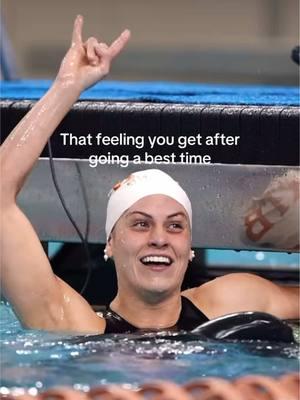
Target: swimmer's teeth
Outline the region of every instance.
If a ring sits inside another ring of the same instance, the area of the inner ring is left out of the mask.
[[[159,256],[149,256],[142,258],[141,262],[142,261],[144,263],[158,263],[170,265],[171,263],[171,261],[169,257]]]

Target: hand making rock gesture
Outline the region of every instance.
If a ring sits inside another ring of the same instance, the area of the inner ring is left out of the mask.
[[[66,54],[61,64],[56,80],[66,86],[75,85],[80,91],[80,92],[91,86],[106,76],[109,72],[112,60],[120,53],[127,43],[130,37],[130,31],[126,29],[121,34],[109,47],[106,43],[98,41],[95,37],[91,37],[85,42],[82,41],[83,16],[78,15],[74,22],[71,47]]]

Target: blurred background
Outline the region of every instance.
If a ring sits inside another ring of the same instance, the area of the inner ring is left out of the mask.
[[[2,21],[6,29],[11,46],[15,53],[20,76],[26,78],[53,78],[60,62],[70,42],[73,20],[79,12],[85,17],[84,38],[92,35],[104,41],[111,42],[125,26],[132,30],[132,39],[130,44],[115,65],[109,79],[135,80],[156,80],[200,82],[247,83],[260,83],[284,85],[296,85],[298,81],[298,67],[290,60],[291,49],[299,43],[299,0],[154,0],[150,1],[136,0],[55,0],[48,1],[34,0],[1,0]]]

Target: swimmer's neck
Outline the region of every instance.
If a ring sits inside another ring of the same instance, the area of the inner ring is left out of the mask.
[[[167,296],[158,298],[155,302],[132,293],[130,296],[119,291],[117,295],[110,305],[110,308],[131,324],[140,329],[162,329],[174,326],[178,320],[181,309],[181,297],[179,291]]]

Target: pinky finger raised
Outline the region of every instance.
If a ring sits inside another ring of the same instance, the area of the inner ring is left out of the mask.
[[[112,59],[113,58],[119,54],[125,46],[129,40],[131,35],[130,31],[127,29],[122,32],[122,33],[111,45],[109,48],[109,52]]]

